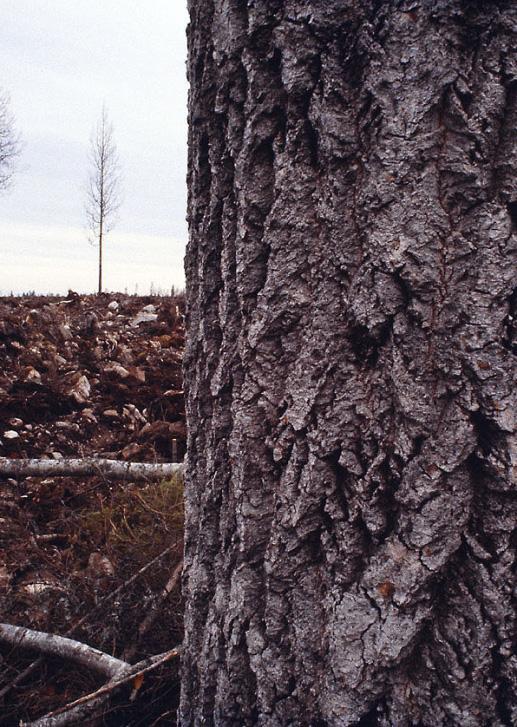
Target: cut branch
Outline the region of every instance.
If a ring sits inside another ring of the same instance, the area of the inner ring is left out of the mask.
[[[41,459],[12,459],[0,457],[0,475],[15,477],[54,477],[103,476],[109,479],[132,481],[148,481],[165,479],[183,471],[183,463],[154,463],[126,462],[114,460],[90,458],[78,459],[47,460]]]
[[[174,543],[149,562],[118,587],[99,600],[92,609],[69,628],[65,635],[69,636],[85,623],[97,609],[115,597],[166,555],[177,547],[177,543]],[[43,657],[40,656],[30,664],[9,683],[0,690],[0,700],[12,689],[17,686],[37,668],[43,663]]]
[[[37,631],[23,627],[0,623],[0,641],[12,646],[36,650],[47,655],[57,656],[71,660],[85,667],[108,676],[113,677],[129,667],[128,663],[111,656],[101,651],[76,640],[44,632]]]
[[[80,642],[64,637],[8,624],[0,624],[0,641],[12,646],[35,649],[45,654],[72,660],[81,665],[108,676],[110,680],[100,688],[58,709],[31,723],[20,723],[34,727],[54,727],[80,723],[100,710],[110,698],[113,691],[136,678],[142,676],[175,657],[179,654],[180,646],[163,653],[149,657],[132,666],[128,663]]]
[[[21,723],[21,727],[61,727],[71,724],[80,724],[85,717],[90,716],[99,710],[110,697],[112,692],[119,687],[132,681],[137,677],[142,676],[179,655],[180,647],[178,646],[164,653],[147,658],[132,666],[127,665],[127,669],[116,677],[95,691],[80,698],[58,709],[31,723]]]
[[[152,606],[148,610],[147,614],[139,626],[136,640],[124,653],[124,658],[129,661],[133,659],[136,653],[138,646],[142,639],[149,631],[155,622],[160,612],[163,603],[177,586],[180,580],[183,569],[183,560],[180,560],[166,584]]]

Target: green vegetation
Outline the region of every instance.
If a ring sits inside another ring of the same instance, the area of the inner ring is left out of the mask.
[[[166,544],[182,539],[183,527],[183,477],[179,474],[158,484],[152,483],[144,487],[135,485],[111,487],[108,493],[99,493],[97,508],[86,508],[76,513],[76,519],[83,536],[90,537],[93,542],[102,547],[107,556],[124,559],[129,558],[134,563],[144,564],[161,552]]]

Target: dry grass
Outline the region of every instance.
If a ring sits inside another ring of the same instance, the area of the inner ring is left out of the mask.
[[[70,635],[117,657],[135,645],[134,662],[149,655],[163,652],[182,641],[183,607],[179,585],[160,605],[159,615],[141,642],[137,637],[139,627],[151,608],[156,608],[161,593],[172,572],[182,558],[183,523],[183,485],[181,475],[170,480],[147,485],[116,485],[105,482],[61,484],[49,494],[43,485],[34,485],[40,495],[31,497],[31,508],[26,513],[27,523],[37,523],[39,530],[60,535],[56,540],[32,537],[27,543],[26,558],[34,572],[45,572],[56,587],[32,593],[26,589],[26,575],[13,580],[9,601],[1,620],[64,635],[77,621],[85,621]],[[98,686],[95,677],[72,665],[53,660],[47,660],[0,705],[0,725],[17,725],[20,719],[33,719]],[[162,713],[174,711],[178,696],[177,662],[152,674],[136,705],[125,704],[105,717],[104,725],[144,725],[157,719],[157,724],[173,724],[159,719]],[[35,656],[3,650],[5,661],[0,664],[0,683],[11,681]],[[167,548],[168,552],[135,579],[130,578]],[[129,696],[121,693],[122,703]]]
[[[181,476],[177,474],[174,478],[159,483],[144,486],[112,487],[108,493],[98,493],[97,501],[98,508],[88,507],[77,512],[75,517],[78,526],[86,537],[90,536],[92,543],[101,544],[106,554],[124,558],[129,558],[135,562],[140,562],[152,559],[162,550],[164,542],[176,538],[183,529],[183,484]]]

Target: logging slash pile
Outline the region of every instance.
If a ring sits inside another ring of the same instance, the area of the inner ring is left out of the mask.
[[[0,476],[0,622],[74,638],[130,664],[168,650],[181,641],[181,605],[179,591],[182,545],[182,489],[180,476],[161,482],[118,482],[100,474],[86,477],[24,477]],[[0,458],[42,458],[54,462],[70,458],[99,457],[124,461],[156,463],[182,459],[186,447],[181,368],[184,340],[182,299],[169,297],[134,297],[123,295],[80,296],[71,292],[63,298],[29,297],[0,299]],[[0,644],[0,725],[14,725],[35,719],[103,685],[102,676],[56,657],[40,659],[35,651]],[[103,716],[103,725],[148,724],[153,713],[158,724],[173,724],[175,662],[165,662],[146,676],[137,698],[129,699],[134,685],[129,684]],[[24,678],[18,678],[36,659],[37,663]],[[146,712],[140,723],[137,715]]]
[[[150,462],[171,459],[173,438],[177,440],[178,456],[183,454],[185,437],[181,366],[183,338],[181,301],[169,298],[140,298],[108,295],[83,297],[71,293],[64,299],[32,298],[0,299],[0,456],[58,458],[94,454],[106,457]]]

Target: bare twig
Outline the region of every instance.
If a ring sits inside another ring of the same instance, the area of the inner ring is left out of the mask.
[[[16,157],[20,154],[21,148],[20,139],[15,129],[15,122],[14,117],[10,109],[10,100],[8,94],[4,91],[0,89],[0,192],[9,188],[14,173]]]
[[[61,540],[69,537],[65,534],[59,533],[54,532],[54,533],[41,534],[37,534],[33,535],[34,540],[38,543],[52,542],[57,540]]]
[[[98,601],[96,605],[65,632],[65,636],[70,636],[81,626],[86,622],[97,609],[114,598],[142,575],[166,555],[172,551],[177,547],[177,543],[174,543],[149,562],[113,591],[108,594]],[[17,686],[37,668],[43,663],[43,657],[39,657],[32,662],[9,683],[0,690],[0,699],[2,698]]]
[[[104,696],[108,698],[114,690],[138,677],[142,676],[179,655],[180,647],[178,646],[164,653],[147,658],[128,668],[126,672],[107,683],[95,691],[84,696],[54,711],[35,721],[28,723],[20,723],[20,727],[60,727],[71,724],[79,724],[86,715],[84,707],[88,705],[93,708],[88,710],[89,716],[106,702]]]
[[[161,607],[164,601],[176,587],[180,579],[183,568],[183,560],[180,560],[163,589],[149,609],[145,617],[139,626],[137,638],[133,644],[124,652],[124,657],[127,661],[131,661],[134,657],[141,639],[146,635],[156,620],[160,612]]]

